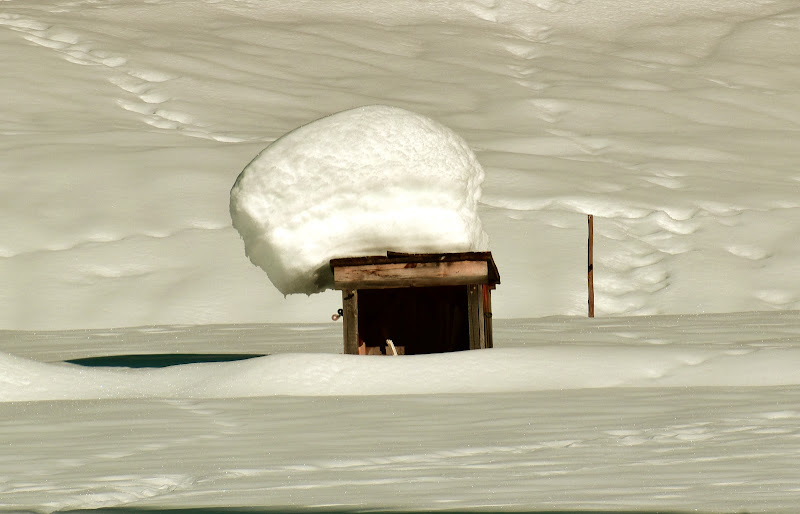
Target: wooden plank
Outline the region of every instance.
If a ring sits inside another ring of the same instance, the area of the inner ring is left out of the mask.
[[[430,254],[402,253],[390,251],[386,255],[339,258],[330,260],[330,266],[332,270],[341,267],[359,266],[373,264],[410,263],[432,263],[466,261],[487,261],[489,282],[495,284],[500,282],[499,272],[492,256],[491,252],[472,252],[450,253]]]
[[[488,260],[492,258],[491,252],[472,252],[450,253],[438,253],[434,254],[426,253],[403,253],[390,251],[385,255],[380,255],[356,257],[348,257],[332,259],[331,264],[337,266],[343,266],[369,264],[382,264],[396,262],[446,262],[470,260]]]
[[[485,348],[493,348],[493,334],[492,319],[491,296],[491,286],[487,284],[482,285],[483,293],[483,300],[485,324]]]
[[[358,291],[354,290],[343,290],[342,294],[344,334],[344,353],[347,354],[357,355],[359,343],[358,326]]]
[[[486,283],[488,279],[488,265],[486,261],[454,261],[452,262],[395,262],[383,264],[368,264],[334,267],[334,283],[336,289],[355,289],[401,287],[417,287],[459,285]]]
[[[484,286],[483,285],[479,285],[475,287],[476,293],[479,297],[478,306],[478,311],[477,315],[480,322],[478,323],[479,335],[479,348],[487,348],[486,339],[486,331],[485,314],[482,291]]]
[[[482,293],[482,285],[468,285],[468,307],[469,329],[469,350],[486,348],[485,327],[485,322]]]

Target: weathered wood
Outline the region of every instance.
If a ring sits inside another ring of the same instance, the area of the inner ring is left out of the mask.
[[[493,348],[493,334],[492,319],[491,296],[491,292],[492,286],[485,284],[481,287],[483,288],[483,303],[485,323],[485,348]]]
[[[391,338],[398,341],[407,341],[412,354],[493,347],[491,291],[499,281],[499,274],[490,252],[478,252],[435,254],[405,254],[389,252],[386,256],[373,256],[332,259],[330,263],[336,289],[342,290],[344,326],[344,353],[352,354],[381,352],[381,346],[366,346],[382,339]],[[411,319],[422,323],[424,332],[416,334],[406,326]],[[397,346],[397,354],[404,354],[404,346]],[[362,337],[367,343],[359,348]],[[359,317],[365,318],[359,327]]]
[[[588,300],[589,318],[594,318],[594,296],[593,273],[593,215],[588,215]]]
[[[336,289],[361,289],[407,287],[447,286],[488,283],[489,277],[489,267],[486,260],[480,261],[422,262],[394,262],[378,264],[365,264],[334,267],[334,283]]]
[[[466,261],[483,261],[487,263],[488,273],[488,283],[495,284],[500,283],[500,276],[496,265],[490,252],[474,252],[431,254],[424,254],[402,253],[389,251],[386,255],[340,258],[330,260],[330,266],[332,270],[341,267],[347,267],[374,264],[422,263],[440,263]]]
[[[358,318],[358,293],[356,289],[342,291],[343,319],[344,331],[344,354],[350,354],[357,355],[359,351]]]
[[[469,329],[469,350],[486,348],[485,321],[483,304],[482,285],[468,285],[468,307]]]

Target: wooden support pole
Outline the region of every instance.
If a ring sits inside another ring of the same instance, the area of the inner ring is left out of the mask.
[[[467,285],[468,299],[469,345],[470,350],[486,348],[486,330],[483,299],[482,291],[483,285]]]
[[[594,296],[593,273],[593,215],[588,215],[588,302],[589,318],[594,318]]]
[[[491,295],[491,289],[494,287],[487,284],[482,285],[483,293],[483,306],[485,322],[485,326],[484,330],[485,336],[485,348],[493,348],[493,335],[492,318]]]
[[[358,292],[354,289],[350,290],[346,289],[342,291],[343,302],[344,346],[344,353],[356,355],[359,353],[358,309]]]

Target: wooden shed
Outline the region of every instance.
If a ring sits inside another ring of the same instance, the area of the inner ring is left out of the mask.
[[[439,353],[492,347],[492,325],[491,292],[500,281],[498,270],[490,252],[449,253],[439,254],[415,254],[388,252],[386,256],[375,256],[333,259],[330,264],[334,277],[335,288],[343,292],[344,354],[392,354],[392,349],[387,350],[387,340],[391,340],[399,353],[410,354]]]

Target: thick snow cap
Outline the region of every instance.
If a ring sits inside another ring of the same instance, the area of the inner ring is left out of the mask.
[[[388,250],[403,252],[457,252],[486,250],[489,242],[476,211],[484,173],[474,154],[460,136],[431,119],[402,109],[385,106],[366,106],[328,116],[291,131],[268,146],[242,171],[231,190],[230,209],[233,224],[244,240],[246,254],[254,264],[264,269],[275,286],[284,294],[320,292],[334,285],[328,262],[331,258],[383,254]]]

